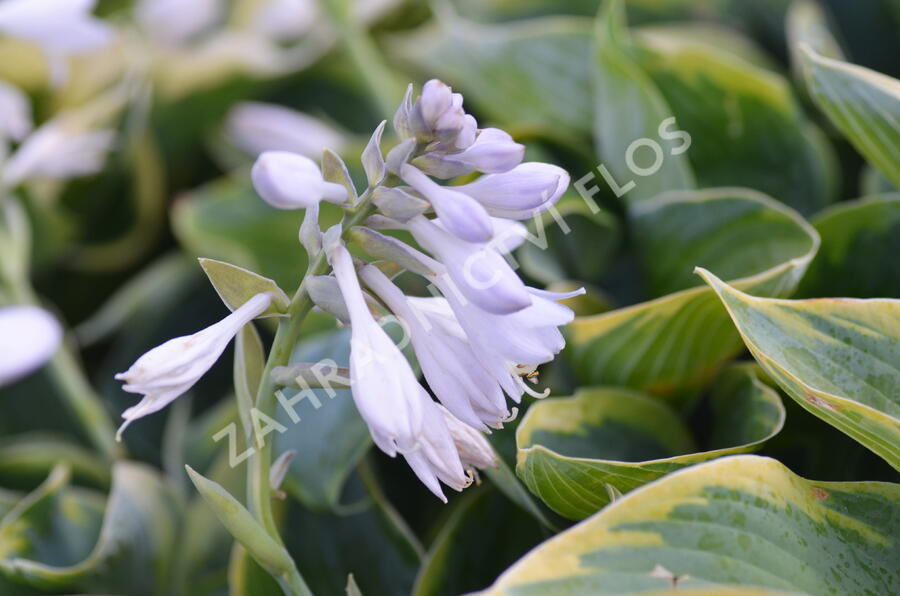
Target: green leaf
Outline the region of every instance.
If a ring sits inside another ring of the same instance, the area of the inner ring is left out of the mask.
[[[824,596],[844,596],[848,594],[891,594],[900,589],[900,547],[897,538],[900,528],[900,486],[886,483],[829,483],[804,480],[773,459],[745,455],[723,458],[681,470],[625,496],[586,521],[541,544],[509,569],[484,595],[592,594],[609,596],[650,592],[682,594],[706,588],[708,594],[749,593],[735,588]],[[669,580],[653,572],[658,565],[682,578],[675,593]]]
[[[800,48],[804,44],[819,54],[826,57],[840,60],[844,59],[843,51],[829,28],[828,19],[822,6],[813,0],[794,0],[791,4],[787,14],[786,30],[788,46],[790,51],[791,65],[795,78],[801,86],[804,82],[803,54]]]
[[[798,295],[802,297],[836,296],[866,298],[883,297],[900,298],[900,262],[894,256],[900,253],[900,194],[870,197],[841,203],[820,213],[812,222],[822,239],[821,246],[798,290]]]
[[[42,480],[60,463],[66,464],[75,478],[90,485],[100,487],[108,487],[110,482],[109,465],[95,454],[81,446],[55,435],[42,433],[27,433],[0,438],[0,476],[6,486],[31,485]]]
[[[271,305],[259,318],[281,316],[286,312],[290,304],[290,299],[284,291],[272,280],[264,277],[246,269],[221,261],[205,258],[199,258],[200,264],[221,299],[230,310],[234,311],[255,295],[268,292],[272,294],[273,298]]]
[[[635,37],[641,42],[635,53],[643,75],[652,81],[670,109],[670,114],[654,115],[650,123],[657,127],[666,115],[675,116],[677,123],[670,130],[683,130],[690,134],[691,142],[683,156],[690,161],[698,187],[743,186],[761,191],[793,207],[802,213],[814,213],[832,201],[835,194],[834,173],[839,171],[829,146],[815,127],[807,121],[794,97],[788,80],[776,72],[756,65],[735,54],[696,40],[685,40],[673,45],[670,36],[661,36],[651,30]],[[636,190],[644,193],[645,178],[636,178]],[[664,154],[663,168],[679,156]],[[784,155],[791,155],[791,168],[784,167]]]
[[[803,53],[807,82],[811,94],[820,108],[862,155],[881,171],[895,186],[900,187],[900,81],[869,69],[819,55],[806,46]]]
[[[442,13],[435,24],[422,27],[414,33],[395,40],[392,49],[397,58],[411,63],[419,70],[460,88],[465,93],[466,105],[472,105],[487,119],[502,125],[516,125],[554,135],[566,136],[564,132],[585,132],[590,130],[593,112],[590,85],[590,44],[591,20],[582,18],[550,17],[499,25],[481,25]]]
[[[498,454],[498,468],[484,470],[485,474],[497,488],[501,492],[521,509],[531,515],[547,529],[558,530],[557,526],[551,522],[522,484],[510,467]]]
[[[367,427],[358,414],[349,389],[320,389],[298,390],[286,388],[281,391],[286,402],[290,407],[279,407],[276,419],[289,430],[275,436],[274,453],[279,454],[293,449],[299,455],[293,459],[285,480],[284,490],[314,510],[331,510],[337,507],[343,485],[354,468],[368,449],[371,443]],[[337,330],[315,336],[299,344],[292,357],[291,362],[318,362],[329,358],[340,365],[346,365],[349,358],[349,333],[345,330]]]
[[[417,578],[413,596],[454,596],[482,588],[489,584],[507,567],[545,537],[536,521],[518,508],[509,507],[509,502],[495,491],[470,489],[455,507],[435,538]]]
[[[153,470],[140,464],[121,462],[114,465],[112,488],[104,513],[102,496],[67,486],[69,474],[66,468],[58,467],[43,484],[5,516],[0,524],[0,576],[40,589],[105,591],[133,594],[137,596],[167,594],[170,587],[174,555],[178,539],[181,504]]]
[[[680,141],[662,139],[660,135],[664,121],[672,116],[672,111],[659,91],[634,58],[624,19],[624,10],[621,2],[609,1],[597,23],[596,41],[595,98],[594,136],[598,153],[615,182],[610,185],[619,197],[625,193],[629,204],[653,197],[667,190],[691,189],[695,187],[695,180],[691,165]],[[655,143],[660,152],[654,157],[659,165],[655,172],[638,177],[634,165],[652,171],[653,161],[644,162],[645,156],[653,153],[651,143]],[[641,142],[649,144],[641,150]]]
[[[517,472],[532,491],[557,513],[571,519],[583,519],[607,505],[612,499],[675,470],[717,457],[756,450],[782,428],[785,412],[778,395],[745,367],[734,367],[726,370],[716,382],[712,402],[714,423],[708,451],[697,452],[690,434],[681,419],[663,402],[632,391],[610,388],[582,389],[573,397],[544,400],[532,406],[517,430],[518,455]]]
[[[697,284],[687,276],[696,264],[706,263],[744,288],[763,295],[783,296],[792,293],[816,251],[819,240],[815,230],[794,211],[754,191],[728,188],[666,194],[635,207],[632,220],[634,240],[639,246],[652,293],[676,292],[663,297],[601,315],[578,317],[567,327],[570,340],[567,355],[581,384],[625,386],[678,400],[694,395],[724,363],[738,354],[744,347],[710,288],[689,286]]]
[[[697,271],[715,291],[727,309],[750,351],[773,380],[804,408],[851,436],[883,458],[896,469],[900,470],[900,369],[900,300],[882,299],[865,300],[832,298],[791,301],[754,297],[728,285],[706,270]]]
[[[286,576],[294,569],[294,563],[285,549],[277,543],[253,517],[248,510],[219,484],[204,477],[187,466],[187,471],[192,481],[200,494],[229,532],[263,568],[276,578]]]

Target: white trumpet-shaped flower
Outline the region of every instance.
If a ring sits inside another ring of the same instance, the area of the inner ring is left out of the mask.
[[[507,314],[522,310],[532,304],[532,297],[521,280],[496,247],[490,244],[471,243],[458,238],[422,215],[409,220],[406,225],[419,243],[435,256],[445,266],[457,292],[483,310],[497,314]]]
[[[492,216],[510,219],[524,219],[532,217],[544,211],[557,202],[569,185],[570,178],[566,171],[559,167],[551,164],[527,161],[506,172],[497,174],[488,174],[470,183],[458,186],[448,187],[454,191],[464,193],[479,202]]]
[[[475,354],[451,312],[449,321],[444,316],[427,309],[420,309],[375,266],[367,266],[360,272],[363,280],[405,324],[418,361],[430,388],[441,402],[458,418],[470,426],[483,430],[502,423],[509,415],[503,389]],[[506,387],[514,391],[514,384],[509,383]]]
[[[65,116],[59,116],[41,126],[25,139],[5,165],[3,173],[3,182],[9,187],[14,187],[29,179],[66,179],[93,174],[102,168],[108,153],[113,147],[115,140],[115,132],[111,130],[88,130],[76,119]]]
[[[264,200],[274,207],[287,210],[305,208],[324,200],[336,203],[341,203],[347,200],[347,189],[339,184],[325,181],[317,164],[305,156],[284,151],[265,151],[256,161],[252,169],[251,174],[255,189]]]
[[[49,60],[52,81],[59,84],[66,77],[66,57],[96,50],[111,42],[114,36],[114,29],[91,14],[98,0],[4,0],[0,5],[0,33],[34,43],[43,49]]]
[[[5,385],[32,372],[40,367],[50,359],[59,347],[62,339],[62,328],[56,319],[48,312],[40,308],[32,306],[10,306],[0,308],[0,386]]]
[[[483,434],[463,423],[444,407],[437,405],[443,416],[455,444],[464,468],[469,472],[477,476],[477,470],[498,467],[497,457],[493,449]]]
[[[424,424],[427,431],[422,437],[416,449],[403,453],[404,457],[416,475],[429,490],[446,504],[447,500],[440,486],[440,482],[457,491],[461,491],[471,484],[472,476],[467,473],[460,456],[455,438],[447,424],[447,419],[440,406],[426,397],[427,402],[423,403]]]
[[[419,319],[426,321],[450,336],[462,340],[467,355],[465,362],[476,362],[477,366],[469,365],[464,372],[457,372],[468,376],[475,381],[490,401],[478,400],[471,400],[472,394],[467,395],[470,399],[469,404],[484,424],[493,428],[502,428],[503,424],[514,419],[517,413],[514,407],[511,414],[503,397],[503,393],[518,404],[525,393],[539,398],[547,395],[533,390],[524,382],[523,377],[531,377],[536,369],[536,365],[522,365],[508,359],[498,352],[487,349],[479,338],[470,338],[456,316],[450,302],[444,297],[409,297],[408,301]],[[450,407],[451,402],[446,402],[447,407],[456,414],[455,410]],[[459,410],[459,405],[455,403],[458,397],[451,403]],[[472,425],[476,428],[482,429],[482,425]],[[461,420],[466,421],[464,417],[457,415]],[[497,388],[503,391],[498,395]],[[455,352],[461,351],[458,347]]]
[[[458,237],[469,242],[478,242],[483,243],[491,240],[493,233],[493,228],[489,214],[481,204],[469,196],[448,187],[444,187],[439,185],[422,172],[412,165],[404,164],[401,170],[401,176],[403,180],[430,201],[436,213],[443,223],[446,229]]]
[[[193,387],[219,359],[230,342],[242,327],[267,310],[272,300],[271,293],[262,293],[254,296],[221,321],[192,335],[172,339],[142,355],[127,371],[116,375],[116,379],[125,382],[123,389],[131,393],[144,394],[143,399],[136,405],[125,410],[121,417],[126,420],[119,429],[117,437],[135,420],[159,411]]]
[[[346,144],[344,135],[331,126],[317,119],[297,111],[282,106],[257,102],[243,102],[232,108],[226,120],[226,132],[228,137],[236,146],[255,156],[268,151],[281,151],[299,154],[310,158],[320,156],[326,147],[339,154]]]
[[[526,288],[532,299],[530,306],[510,314],[496,314],[485,311],[473,304],[466,304],[458,297],[447,277],[438,274],[433,277],[434,284],[441,290],[479,357],[487,359],[493,355],[500,355],[504,360],[528,367],[532,367],[551,361],[565,346],[565,340],[558,328],[574,320],[574,314],[572,310],[556,301],[584,294],[583,288],[567,293],[549,292],[532,288]]]
[[[416,449],[423,434],[423,419],[427,403],[431,401],[403,354],[373,317],[367,306],[349,253],[343,245],[337,243],[326,248],[348,311],[351,327],[350,373],[353,399],[377,446],[390,456],[395,456],[398,451],[405,453]]]

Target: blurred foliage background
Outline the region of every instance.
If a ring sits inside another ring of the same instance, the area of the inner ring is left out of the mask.
[[[794,297],[900,297],[900,212],[894,188],[814,106],[791,48],[798,37],[811,42],[822,24],[850,62],[900,77],[900,2],[893,0],[824,1],[821,23],[787,0],[630,0],[624,4],[630,34],[625,61],[597,55],[597,0],[369,0],[349,8],[338,0],[322,1],[302,36],[265,47],[232,44],[227,52],[209,51],[210,38],[241,30],[255,0],[228,2],[228,18],[198,40],[167,46],[134,29],[128,0],[102,0],[95,12],[123,29],[123,39],[107,50],[75,59],[69,80],[60,88],[48,87],[41,53],[21,42],[0,38],[0,78],[28,90],[38,119],[88,103],[129,76],[139,81],[119,123],[119,143],[102,172],[69,184],[28,187],[24,200],[34,233],[32,279],[37,292],[71,327],[69,343],[111,421],[134,401],[112,377],[154,345],[204,327],[227,313],[196,261],[197,256],[226,260],[273,278],[289,293],[300,282],[307,260],[295,236],[302,214],[275,211],[255,196],[247,174],[255,154],[237,141],[228,121],[242,101],[267,102],[299,110],[326,124],[342,155],[358,156],[374,126],[399,102],[405,84],[438,76],[466,96],[466,106],[483,124],[501,126],[528,147],[528,157],[559,164],[577,180],[592,172],[600,211],[592,214],[572,189],[559,205],[572,232],[565,235],[548,220],[549,249],[522,248],[520,274],[536,285],[560,287],[577,283],[589,287],[571,351],[543,372],[542,382],[560,396],[588,386],[613,385],[650,394],[643,422],[672,416],[683,437],[646,427],[653,444],[632,427],[606,428],[595,437],[543,437],[539,428],[520,433],[518,449],[539,441],[573,452],[626,463],[763,442],[760,453],[777,458],[800,476],[821,480],[896,480],[896,471],[867,449],[788,399],[755,367],[735,331],[695,322],[693,337],[672,333],[671,345],[653,347],[666,328],[598,330],[589,317],[703,285],[692,268],[699,264],[730,280],[759,274],[791,259],[812,259]],[[276,595],[278,588],[233,542],[189,486],[182,467],[186,463],[241,495],[242,470],[228,470],[225,443],[212,440],[216,431],[236,417],[228,356],[182,400],[129,429],[122,448],[129,456],[112,465],[96,452],[45,370],[0,391],[0,514],[9,512],[40,485],[17,525],[0,529],[0,594],[71,593]],[[516,479],[516,423],[491,437],[507,466],[442,507],[401,464],[369,448],[369,437],[345,391],[318,410],[298,408],[303,422],[277,437],[276,451],[297,450],[280,508],[289,548],[316,594],[339,594],[351,572],[365,594],[456,594],[485,587],[526,551],[570,523],[563,503],[549,509]],[[623,183],[628,175],[616,156],[650,124],[639,122],[644,100],[671,112],[693,141],[689,150],[620,199],[596,173],[601,162]],[[649,203],[658,192],[738,186],[768,195],[777,204],[761,208],[744,190],[725,193],[730,209],[685,211]],[[347,358],[347,334],[323,318],[312,320],[296,359]],[[729,387],[763,379],[746,404],[760,428],[724,419],[715,397],[730,374]],[[613,92],[617,75],[642,81],[634,95]],[[823,243],[816,254],[801,215],[820,233]],[[727,321],[718,300],[709,292],[704,308]],[[723,367],[737,357],[741,371]],[[686,362],[669,366],[679,352]]]

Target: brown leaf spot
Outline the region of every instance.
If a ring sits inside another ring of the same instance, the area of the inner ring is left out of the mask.
[[[829,498],[829,492],[822,488],[813,486],[811,490],[813,498],[820,501]]]
[[[812,405],[823,408],[828,409],[832,411],[837,411],[841,408],[813,394],[807,394],[804,400]]]

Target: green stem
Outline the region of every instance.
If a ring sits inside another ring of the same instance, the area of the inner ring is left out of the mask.
[[[75,358],[64,345],[49,363],[47,369],[55,386],[66,400],[68,406],[94,445],[106,459],[111,460],[115,458],[119,450],[115,437],[115,430],[102,404],[101,400],[85,377]]]
[[[306,286],[306,279],[310,276],[324,275],[330,271],[330,266],[323,251],[315,257],[293,298],[286,317],[279,324],[262,377],[256,399],[255,408],[261,414],[274,419],[277,402],[276,387],[272,377],[272,369],[288,365],[294,348],[299,339],[303,322],[313,305]],[[272,460],[272,441],[264,440],[262,445],[256,444],[257,451],[250,459],[248,470],[248,503],[250,510],[274,539],[283,545],[272,510],[272,490],[269,483]],[[345,232],[361,222],[374,211],[370,204],[371,188],[363,194],[356,209],[345,217],[343,223]],[[301,595],[311,594],[295,568],[296,578],[283,578],[279,580],[288,594]]]
[[[402,96],[403,89],[394,73],[389,67],[367,29],[354,18],[349,8],[349,3],[338,0],[331,0],[324,3],[328,9],[344,47],[358,74],[371,93],[383,117],[390,120],[393,116]]]

